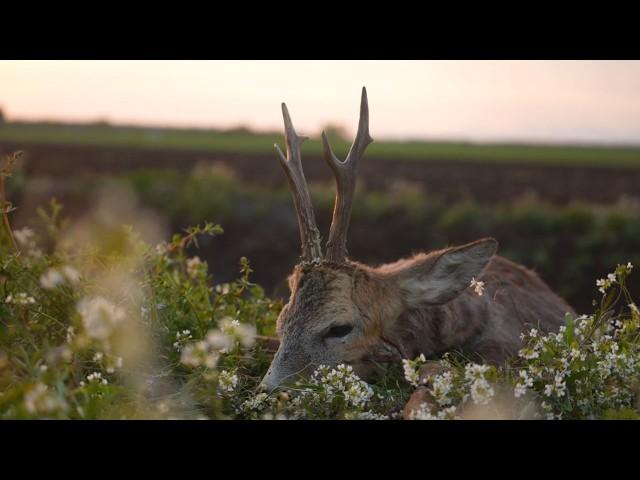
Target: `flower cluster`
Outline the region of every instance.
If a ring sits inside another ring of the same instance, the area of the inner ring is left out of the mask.
[[[232,371],[223,370],[219,373],[218,380],[218,389],[222,392],[229,393],[234,391],[238,384],[238,374]]]
[[[601,293],[604,295],[609,288],[618,281],[618,275],[627,275],[631,273],[633,266],[630,261],[625,265],[618,265],[615,272],[607,274],[606,278],[596,280],[596,285]]]
[[[495,395],[495,391],[490,380],[494,380],[498,373],[495,367],[473,363],[467,363],[464,367],[455,365],[446,358],[439,363],[445,371],[426,378],[428,382],[427,391],[433,402],[426,402],[421,404],[409,413],[408,418],[419,420],[448,419],[458,418],[458,410],[467,404],[478,405],[487,405]]]
[[[270,410],[269,415],[286,414],[290,419],[332,418],[337,416],[346,419],[377,420],[388,419],[390,415],[377,412],[370,409],[374,397],[385,397],[375,394],[373,388],[357,376],[350,365],[340,364],[333,368],[321,364],[311,375],[306,383],[298,382],[297,387],[289,392],[280,392],[277,396],[269,397],[264,392],[252,397],[241,405],[237,412],[255,419],[256,415],[266,409]]]
[[[436,414],[431,414],[431,409],[429,405],[423,402],[418,408],[411,411],[408,416],[408,420],[455,420],[461,418],[456,415],[458,409],[454,406],[448,407],[438,410]]]
[[[484,288],[485,282],[476,280],[475,278],[476,277],[472,278],[470,283],[470,287],[474,289],[475,293],[479,296],[482,296],[484,292]]]
[[[28,413],[40,415],[47,415],[66,410],[67,409],[67,405],[63,398],[51,391],[51,389],[46,384],[39,382],[31,387],[26,393],[24,397],[24,406]]]
[[[175,336],[176,340],[173,344],[174,349],[179,352],[180,352],[185,343],[193,339],[190,329],[185,329],[181,331],[177,331]]]
[[[190,257],[186,262],[186,267],[187,275],[191,278],[196,278],[200,274],[206,271],[206,263],[202,262],[198,256]]]
[[[76,284],[80,279],[80,274],[76,269],[68,265],[66,265],[59,269],[53,267],[46,270],[40,277],[40,285],[46,290],[53,290],[63,284],[68,282],[70,284]]]
[[[241,323],[239,320],[226,317],[221,319],[218,325],[221,332],[231,338],[233,342],[239,344],[246,349],[250,348],[254,343],[256,335],[256,327],[253,325]]]
[[[9,304],[22,305],[32,305],[36,303],[35,297],[30,296],[24,292],[19,292],[14,295],[10,294],[5,298],[5,303]]]
[[[108,300],[100,296],[83,298],[77,305],[77,309],[81,316],[83,329],[88,338],[96,341],[105,342],[110,338],[116,328],[125,320],[126,316],[125,311]]]
[[[353,373],[353,369],[350,365],[340,364],[335,369],[331,369],[327,366],[323,365],[319,366],[313,373],[311,377],[311,385],[321,389],[327,401],[332,402],[336,396],[342,396],[347,404],[354,407],[360,407],[366,405],[374,393],[370,386]]]
[[[104,353],[100,351],[96,351],[92,359],[95,363],[104,368],[107,373],[111,374],[118,370],[122,369],[123,365],[123,359],[122,357]]]
[[[420,366],[424,364],[426,360],[425,356],[422,354],[413,360],[405,359],[402,360],[403,371],[405,380],[411,385],[418,388],[420,381],[420,376],[419,372]]]
[[[636,394],[635,385],[640,374],[640,347],[635,340],[640,332],[640,317],[632,315],[627,318],[619,317],[606,321],[599,315],[583,315],[575,319],[567,318],[567,325],[560,328],[559,332],[541,335],[537,332],[525,334],[526,347],[519,352],[523,365],[518,371],[514,392],[516,398],[522,397],[527,393],[541,400],[541,407],[547,419],[572,418],[597,418],[606,411],[628,407],[632,404]],[[538,353],[534,357],[531,352]]]
[[[20,247],[27,257],[35,258],[36,259],[41,258],[43,254],[41,249],[38,246],[35,237],[34,231],[30,227],[25,227],[18,230],[13,230],[13,236]]]
[[[108,384],[108,380],[107,379],[102,377],[102,373],[100,372],[96,372],[89,374],[86,378],[86,380],[90,383],[97,383]],[[80,385],[84,385],[83,381]]]
[[[228,353],[237,347],[250,348],[253,344],[256,334],[256,328],[252,325],[242,324],[237,320],[226,317],[219,322],[219,328],[210,330],[206,335],[205,339],[187,344],[181,350],[181,362],[186,365],[192,367],[204,366],[210,369],[215,367],[221,354]],[[182,340],[187,336],[191,338],[190,331],[184,329],[181,336],[177,334],[178,342],[174,342],[174,348]]]

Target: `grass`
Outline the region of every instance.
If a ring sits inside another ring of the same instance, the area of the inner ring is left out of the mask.
[[[0,125],[0,142],[24,143],[31,144],[45,143],[67,145],[86,145],[146,149],[169,149],[226,153],[273,154],[273,143],[284,143],[282,133],[257,133],[242,129],[223,131],[199,129],[153,128],[122,126],[114,126],[104,123],[74,124],[9,122]],[[380,140],[372,144],[367,151],[367,157],[374,158],[407,159],[470,162],[497,164],[522,163],[548,165],[574,165],[612,167],[640,167],[640,147],[586,146],[555,146],[516,144],[479,144],[459,142],[400,141],[386,141]],[[304,144],[305,154],[319,155],[322,150],[319,138],[313,138]],[[343,155],[348,151],[349,143],[336,137],[332,141],[336,154]]]

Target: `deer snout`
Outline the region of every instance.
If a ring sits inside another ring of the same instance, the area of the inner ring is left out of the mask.
[[[273,372],[273,367],[270,367],[259,385],[259,389],[263,391],[271,391],[278,387],[279,383],[276,380],[276,378]]]

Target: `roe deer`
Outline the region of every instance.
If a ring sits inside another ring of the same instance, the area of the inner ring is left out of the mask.
[[[335,176],[337,191],[332,222],[324,256],[307,185],[301,165],[301,144],[307,138],[296,134],[286,104],[282,104],[286,144],[286,157],[276,143],[275,148],[291,189],[302,242],[302,258],[289,277],[290,299],[277,319],[277,332],[282,341],[262,382],[262,388],[272,389],[320,365],[350,364],[360,377],[367,379],[374,373],[376,363],[397,362],[423,354],[427,357],[435,357],[455,348],[477,360],[499,363],[516,354],[521,344],[520,333],[527,328],[535,327],[545,331],[554,330],[563,323],[565,313],[573,311],[570,306],[553,292],[534,272],[495,254],[498,242],[491,238],[484,238],[468,244],[420,254],[378,267],[370,267],[347,258],[346,241],[355,186],[357,164],[372,139],[369,135],[367,93],[363,87],[357,134],[345,161],[340,161],[334,154],[324,131],[322,137],[325,159]],[[481,287],[469,288],[473,278],[484,283],[484,294]]]

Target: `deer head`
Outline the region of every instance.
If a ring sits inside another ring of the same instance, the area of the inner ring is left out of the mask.
[[[301,144],[305,138],[295,132],[286,105],[282,104],[287,152],[286,157],[276,144],[276,150],[291,189],[298,220],[302,247],[302,259],[289,277],[290,299],[277,320],[277,330],[282,342],[262,383],[264,388],[272,389],[309,372],[319,365],[351,364],[358,375],[367,379],[377,362],[397,361],[412,355],[402,338],[406,334],[397,328],[398,320],[405,312],[444,304],[459,295],[481,271],[495,252],[497,244],[494,239],[485,239],[462,246],[417,256],[375,269],[347,259],[346,241],[356,180],[356,168],[367,146],[373,141],[369,134],[369,113],[366,89],[363,88],[357,134],[345,161],[339,160],[332,151],[326,133],[322,134],[324,157],[336,178],[337,192],[329,235],[324,256],[307,185],[301,165]]]

